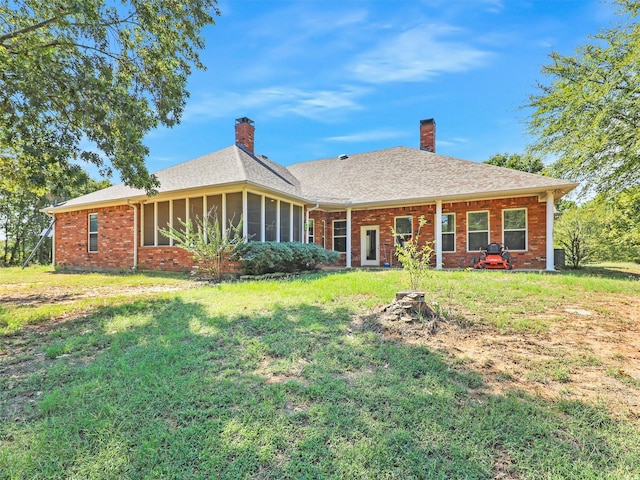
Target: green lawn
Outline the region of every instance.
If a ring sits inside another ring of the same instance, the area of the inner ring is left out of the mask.
[[[182,276],[67,274],[36,267],[22,271],[15,269],[0,270],[0,446],[0,478],[204,478],[312,479],[457,478],[640,479],[640,423],[636,417],[610,415],[603,404],[564,399],[550,400],[516,390],[498,394],[487,393],[481,373],[451,360],[445,353],[352,327],[353,316],[390,302],[397,290],[404,289],[406,280],[402,271],[354,272],[308,276],[293,280],[197,286]],[[558,318],[537,319],[540,312],[589,298],[640,296],[640,282],[633,266],[609,266],[578,274],[546,275],[493,272],[434,272],[424,287],[452,322],[480,335],[487,330],[523,334],[545,332]]]

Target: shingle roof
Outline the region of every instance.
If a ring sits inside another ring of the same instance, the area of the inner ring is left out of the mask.
[[[252,154],[238,146],[232,146],[155,173],[161,183],[159,193],[177,192],[192,189],[247,183],[312,202],[329,205],[363,205],[409,203],[454,200],[541,193],[551,190],[556,192],[558,197],[575,188],[577,184],[544,176],[458,159],[408,147],[398,147],[352,155],[345,158],[332,158],[298,163],[287,168],[259,155]],[[69,201],[56,209],[63,210],[104,203],[123,202],[147,197],[144,191],[119,184]]]
[[[414,148],[396,147],[372,152],[351,155],[346,158],[334,158],[298,163],[287,168],[301,181],[303,195],[321,203],[330,203],[340,198],[355,204],[396,203],[412,200],[432,201],[440,199],[478,198],[482,196],[509,195],[528,192],[544,192],[550,190],[566,193],[575,188],[577,184],[540,175],[444,156]]]
[[[264,157],[250,154],[240,147],[236,146],[231,146],[155,173],[160,182],[158,193],[164,193],[205,187],[239,183],[249,183],[297,197],[301,196],[300,182],[286,168]],[[62,208],[67,209],[71,207],[130,199],[147,196],[144,190],[132,188],[123,184],[119,184],[67,201]]]

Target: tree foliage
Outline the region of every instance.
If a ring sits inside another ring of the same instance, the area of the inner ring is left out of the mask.
[[[179,122],[185,104],[187,79],[193,68],[204,68],[197,53],[205,46],[200,29],[215,22],[217,0],[190,0],[186,2],[153,0],[123,0],[116,2],[105,0],[0,0],[0,177],[5,180],[5,188],[24,189],[44,188],[54,179],[72,175],[81,161],[99,166],[101,175],[109,177],[116,169],[125,184],[152,191],[159,183],[148,173],[144,161],[149,149],[143,143],[144,134],[159,126],[172,126]]]
[[[0,183],[0,236],[2,248],[0,255],[0,265],[20,265],[25,261],[40,239],[41,232],[47,228],[51,221],[50,217],[39,210],[52,204],[52,199],[49,195],[42,196],[30,190],[19,190],[3,187]],[[105,180],[98,182],[91,179],[83,171],[75,171],[71,177],[67,177],[64,182],[59,188],[60,200],[86,194],[109,186],[109,182]],[[42,264],[48,263],[51,256],[51,241],[45,241],[39,249],[33,261]]]
[[[599,191],[616,191],[625,187],[637,185],[640,180],[640,67],[640,25],[636,20],[640,5],[637,0],[616,0],[620,22],[618,26],[591,36],[591,43],[578,48],[574,55],[564,55],[554,52],[550,55],[551,63],[542,68],[543,73],[550,79],[549,83],[539,85],[539,92],[530,98],[529,106],[534,110],[529,120],[530,131],[538,138],[532,147],[538,153],[555,157],[554,174],[582,181]]]
[[[500,153],[494,155],[484,162],[483,163],[512,169],[535,174],[545,174],[545,167],[541,159],[531,154],[514,154]]]
[[[581,268],[588,263],[597,260],[599,251],[600,241],[600,233],[603,227],[601,220],[601,216],[596,213],[597,209],[592,206],[588,206],[577,207],[566,209],[555,226],[555,239],[558,245],[564,250],[568,264],[573,268],[577,269]]]

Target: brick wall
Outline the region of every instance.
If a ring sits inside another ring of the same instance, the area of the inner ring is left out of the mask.
[[[134,230],[133,208],[127,205],[57,214],[55,231],[56,265],[72,268],[97,270],[102,269],[115,270],[130,269],[134,262]],[[445,268],[463,268],[469,266],[474,252],[468,252],[466,246],[466,214],[471,211],[488,210],[490,218],[490,242],[502,242],[502,210],[514,208],[526,208],[528,221],[527,251],[511,251],[514,268],[544,269],[546,265],[546,202],[538,202],[538,196],[451,203],[443,203],[443,213],[454,213],[456,224],[456,252],[443,252],[443,263]],[[421,240],[432,241],[434,237],[435,205],[352,211],[351,247],[353,267],[361,265],[361,227],[378,225],[380,233],[380,263],[399,264],[393,253],[394,241],[391,232],[396,216],[413,216],[414,231],[418,228],[418,217],[424,215],[428,222],[421,232]],[[139,246],[138,251],[138,269],[177,271],[192,270],[193,262],[188,253],[177,247],[161,247]],[[329,249],[333,248],[333,220],[346,220],[346,212],[326,212],[315,210],[310,212],[310,218],[315,220],[315,243],[322,244],[321,221],[326,221],[325,246]],[[98,252],[88,252],[88,217],[89,213],[98,213]],[[236,272],[239,268],[237,264],[230,264],[229,269]],[[346,265],[346,255],[342,255],[342,265]]]
[[[63,267],[85,269],[106,269],[110,270],[127,269],[133,267],[133,209],[128,205],[91,210],[85,210],[56,214],[55,232],[56,264]],[[88,217],[90,213],[98,213],[98,252],[88,252]]]
[[[514,268],[544,269],[546,265],[546,202],[538,202],[538,196],[479,201],[444,203],[442,208],[443,214],[454,213],[456,225],[456,252],[443,252],[443,263],[445,268],[463,268],[471,265],[471,259],[475,253],[467,251],[467,212],[485,210],[489,211],[489,221],[490,227],[489,238],[490,242],[502,242],[502,213],[504,209],[527,208],[528,228],[527,251],[511,251]],[[420,240],[431,241],[435,238],[435,205],[420,206],[383,209],[359,210],[352,211],[351,249],[352,255],[352,267],[361,266],[361,227],[378,225],[380,230],[380,263],[399,264],[393,252],[394,241],[391,232],[396,216],[413,216],[414,234],[418,227],[418,218],[423,214],[428,223],[421,229]],[[321,244],[320,228],[322,220],[326,220],[326,248],[333,249],[332,226],[334,220],[346,220],[346,212],[326,212],[316,210],[309,213],[314,220],[316,228],[315,242]],[[341,264],[346,265],[346,255],[343,254]]]

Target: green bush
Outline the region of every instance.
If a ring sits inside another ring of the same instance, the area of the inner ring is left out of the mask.
[[[237,248],[236,258],[241,264],[246,275],[263,275],[269,273],[290,273],[317,269],[319,264],[328,264],[336,262],[340,256],[338,252],[328,251],[318,245],[293,242],[247,242]]]

